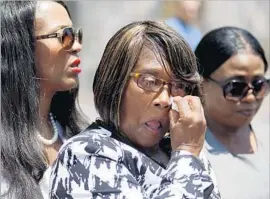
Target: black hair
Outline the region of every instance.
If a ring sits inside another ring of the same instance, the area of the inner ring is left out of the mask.
[[[37,72],[35,58],[35,25],[36,1],[2,1],[1,4],[1,98],[1,128],[0,132],[1,142],[1,174],[8,183],[8,190],[6,194],[8,198],[33,199],[43,198],[38,184],[46,169],[45,158],[42,146],[37,138],[37,129],[39,125],[39,113],[40,81],[37,77]],[[64,131],[64,136],[68,138],[80,132],[80,115],[76,108],[76,101],[78,93],[78,87],[69,91],[58,92],[54,96],[51,103],[51,111],[62,125],[66,131]],[[64,6],[68,13],[70,13],[63,2],[57,2]]]
[[[234,55],[242,51],[247,50],[251,50],[251,52],[261,57],[264,63],[265,67],[265,71],[267,71],[268,65],[265,55],[264,51],[260,44],[257,40],[251,33],[244,29],[230,26],[218,28],[207,33],[202,39],[198,45],[195,51],[196,56],[198,61],[199,73],[205,78],[207,78],[227,60]]]

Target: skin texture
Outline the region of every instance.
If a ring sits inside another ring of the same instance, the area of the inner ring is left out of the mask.
[[[255,96],[252,94],[252,90],[249,91],[248,95],[243,98],[240,102],[234,102],[227,100],[223,97],[223,93],[221,88],[218,85],[211,81],[205,81],[204,86],[204,91],[206,92],[205,101],[205,108],[207,115],[211,118],[215,119],[216,122],[237,127],[239,127],[245,124],[249,124],[253,117],[257,111],[261,104],[262,100],[256,100]],[[210,76],[215,80],[222,81],[228,79],[232,77],[240,76],[244,79],[250,82],[257,76],[264,76],[264,65],[262,60],[259,56],[246,52],[248,53],[238,54],[232,57],[228,60],[218,69]],[[239,111],[252,108],[255,111],[249,117],[244,115]],[[218,102],[220,103],[213,103]]]
[[[123,100],[121,105],[120,124],[120,128],[128,137],[131,141],[142,147],[146,148],[150,148],[158,144],[158,143],[165,133],[169,128],[169,120],[168,113],[170,109],[170,92],[166,84],[161,91],[156,93],[152,92],[145,91],[137,86],[136,82],[134,78],[130,78],[129,82],[124,93]],[[155,55],[152,51],[145,47],[144,47],[141,52],[140,56],[136,65],[133,72],[138,72],[151,74],[163,79],[166,81],[170,81],[170,77],[169,77],[161,63],[162,63]],[[159,125],[159,121],[161,123],[161,127],[156,129],[154,127],[155,125]],[[149,121],[149,125],[145,124]]]
[[[170,128],[172,149],[175,150],[179,150],[183,149],[189,151],[195,155],[199,155],[203,144],[205,128],[206,124],[201,103],[199,98],[194,96],[184,96],[184,91],[178,96],[172,96],[178,108],[179,112],[171,110],[171,100],[170,102],[171,91],[166,84],[159,92],[149,92],[138,87],[135,79],[131,77],[123,96],[123,100],[121,105],[120,124],[120,129],[133,143],[147,151],[153,156],[159,156],[159,159],[163,159],[164,154],[156,152],[159,141]],[[168,82],[172,81],[169,67],[165,62],[165,66],[168,72],[167,73],[159,57],[155,55],[151,49],[144,47],[142,50],[133,72],[148,73],[163,79]],[[187,142],[189,146],[185,145]]]
[[[77,53],[81,51],[82,46],[80,45],[76,39],[70,51],[66,51],[64,50],[60,41],[57,37],[48,39],[37,40],[36,45],[36,63],[39,77],[41,78],[40,83],[40,105],[39,109],[41,121],[40,134],[47,139],[51,139],[53,131],[51,124],[48,121],[50,106],[53,95],[58,91],[65,91],[74,88],[78,85],[78,73],[73,73],[71,67],[73,63],[78,57]],[[57,32],[65,27],[71,27],[73,24],[67,12],[63,6],[53,1],[39,1],[37,5],[35,27],[36,25],[35,36],[49,34]],[[62,143],[59,139],[57,142],[49,146],[44,146],[45,153],[48,165],[51,165],[57,157],[57,153]]]
[[[232,151],[239,153],[244,153],[254,151],[256,150],[256,139],[254,134],[249,127],[249,125],[254,116],[257,112],[262,102],[263,99],[257,100],[250,89],[248,93],[240,102],[235,102],[227,100],[223,97],[222,89],[215,83],[206,79],[203,86],[205,94],[205,110],[208,126],[220,141]],[[264,63],[260,57],[247,50],[233,56],[229,59],[210,76],[217,81],[222,81],[232,77],[240,76],[238,78],[244,79],[250,83],[254,78],[264,76]],[[245,110],[252,110],[247,113]]]
[[[40,78],[42,78],[41,83],[41,88],[47,92],[54,93],[58,91],[63,91],[71,89],[78,85],[78,75],[72,72],[70,67],[74,61],[78,58],[77,53],[81,51],[82,46],[76,41],[70,51],[65,51],[62,46],[58,38],[53,38],[49,39],[43,39],[37,41],[36,51],[36,55],[37,67],[39,71]],[[37,8],[36,25],[37,23],[35,35],[44,35],[57,32],[66,27],[72,27],[72,22],[67,12],[63,6],[57,3],[50,1],[46,1],[44,2],[39,2]]]

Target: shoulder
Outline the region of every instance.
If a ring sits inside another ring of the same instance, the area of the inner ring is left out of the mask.
[[[200,41],[202,37],[202,32],[198,29],[199,28],[195,26],[194,29],[194,35],[195,33],[197,37]]]
[[[122,143],[115,139],[111,137],[112,132],[111,132],[106,129],[101,127],[95,128],[89,128],[88,126],[88,128],[79,134],[66,141],[59,151],[59,159],[63,159],[67,156],[71,157],[72,156],[77,156],[79,157],[95,155],[96,156],[103,156],[111,159],[115,161],[116,161],[121,157],[122,157],[123,152],[122,151]]]
[[[194,41],[196,44],[197,45],[201,39],[202,37],[202,33],[199,28],[195,25],[191,24],[193,25],[188,25],[189,33],[192,34],[192,37]]]

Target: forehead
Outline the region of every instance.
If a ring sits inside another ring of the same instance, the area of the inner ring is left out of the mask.
[[[171,70],[169,65],[166,60],[161,58],[158,52],[156,52],[151,48],[144,46],[141,51],[140,55],[134,69],[134,71],[138,72],[147,73],[157,76],[161,77],[166,80],[166,79],[170,79],[171,74]]]
[[[72,26],[72,22],[66,10],[61,4],[51,1],[38,1],[36,11],[36,33],[39,34],[52,33],[50,32],[56,31],[64,27],[68,26]]]
[[[250,52],[242,52],[244,53],[239,53],[235,55],[230,58],[218,69],[213,73],[213,76],[218,77],[216,76],[223,77],[227,77],[227,78],[235,76],[242,76],[246,77],[261,76],[264,74],[264,69],[265,67],[263,61],[259,55],[254,54]]]

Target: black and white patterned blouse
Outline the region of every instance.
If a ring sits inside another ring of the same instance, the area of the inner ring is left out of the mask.
[[[96,122],[89,126],[85,131],[69,140],[65,144],[60,150],[58,158],[52,169],[50,184],[50,195],[51,199],[116,199],[168,199],[219,199],[220,195],[216,185],[212,169],[208,161],[203,156],[199,159],[193,156],[188,151],[175,151],[171,153],[168,151],[170,143],[168,138],[164,138],[160,143],[165,152],[169,152],[170,160],[168,164],[164,165],[147,156],[137,149],[116,133],[112,133],[113,130],[106,127],[99,122]]]

